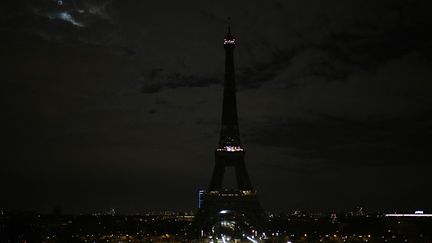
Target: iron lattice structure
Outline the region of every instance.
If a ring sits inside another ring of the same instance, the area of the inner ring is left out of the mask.
[[[226,56],[225,63],[225,72],[221,127],[219,144],[215,152],[215,165],[209,187],[202,195],[202,203],[194,221],[194,229],[202,234],[212,234],[217,226],[221,224],[221,220],[226,217],[223,212],[236,212],[231,217],[230,222],[238,221],[237,224],[252,230],[264,232],[265,228],[265,213],[257,199],[256,192],[251,183],[245,164],[245,151],[242,147],[238,123],[236,95],[234,60],[235,39],[231,34],[230,27],[228,27],[228,32],[224,39],[224,47]],[[225,171],[227,167],[234,167],[237,184],[237,188],[233,189],[223,188],[223,182]]]

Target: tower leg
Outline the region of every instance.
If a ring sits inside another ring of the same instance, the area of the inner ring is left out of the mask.
[[[252,190],[252,187],[244,162],[243,163],[239,163],[235,166],[237,183],[240,190]]]
[[[222,182],[225,171],[225,167],[224,166],[219,164],[220,163],[216,163],[213,173],[209,189],[209,191],[220,190],[222,189]]]

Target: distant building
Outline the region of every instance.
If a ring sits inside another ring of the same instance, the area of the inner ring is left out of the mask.
[[[385,217],[432,217],[432,214],[426,214],[422,211],[415,211],[415,213],[411,214],[396,214],[398,213],[390,214],[385,214]]]
[[[202,205],[203,197],[205,193],[205,190],[199,190],[198,201],[198,208],[200,209]]]

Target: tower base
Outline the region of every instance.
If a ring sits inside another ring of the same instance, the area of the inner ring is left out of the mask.
[[[245,235],[253,235],[264,233],[266,228],[266,218],[265,213],[257,199],[256,191],[248,190],[244,191],[240,190],[225,190],[223,191],[213,191],[205,192],[202,196],[202,205],[194,219],[193,227],[195,232],[201,236],[220,235],[230,235],[233,237]]]

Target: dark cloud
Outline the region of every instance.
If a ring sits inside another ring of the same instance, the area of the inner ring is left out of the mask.
[[[191,75],[183,75],[179,73],[170,74],[167,76],[163,76],[160,72],[163,70],[159,69],[154,69],[148,74],[148,79],[153,80],[152,83],[146,84],[141,88],[141,92],[149,94],[156,93],[162,90],[162,88],[167,88],[190,87],[209,87],[207,86],[217,83],[221,81],[215,78],[199,77]],[[146,79],[142,78],[143,83],[148,82]]]
[[[326,161],[325,163],[333,166],[352,167],[402,165],[430,164],[432,156],[428,149],[429,144],[428,140],[431,135],[432,117],[427,113],[420,116],[407,119],[383,119],[351,120],[341,117],[319,116],[314,121],[288,121],[281,123],[257,124],[247,130],[250,131],[247,142],[285,148],[290,156],[309,159],[321,159]]]

